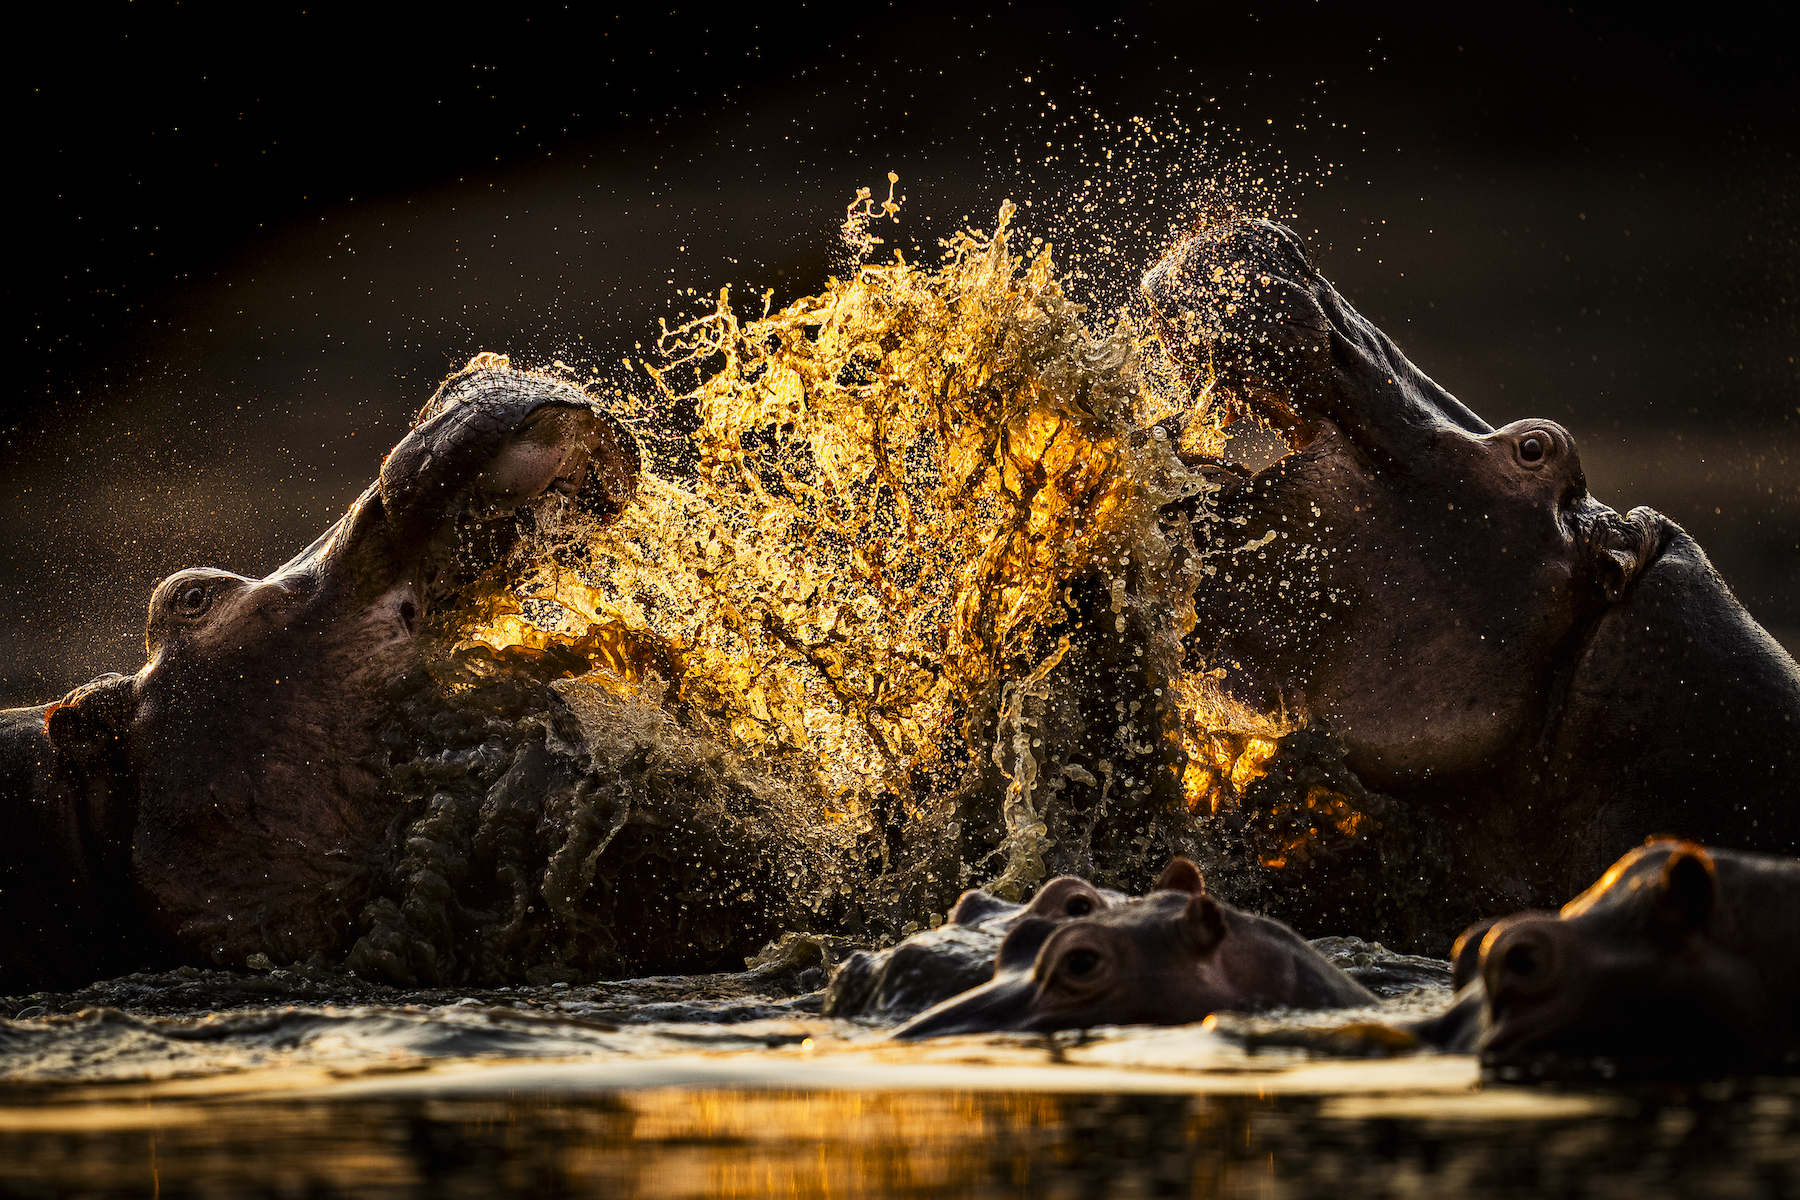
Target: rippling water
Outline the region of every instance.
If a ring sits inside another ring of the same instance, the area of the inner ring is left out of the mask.
[[[1370,836],[1360,811],[1313,776],[1258,786],[1299,727],[1296,715],[1238,712],[1181,649],[1190,624],[1160,506],[1204,492],[1175,453],[1154,354],[1127,326],[1089,329],[1063,293],[1048,247],[1014,258],[1006,241],[1007,209],[992,236],[959,234],[940,269],[869,263],[782,311],[740,320],[726,304],[663,339],[670,360],[650,373],[669,405],[690,404],[700,429],[661,457],[636,506],[614,527],[546,529],[526,561],[502,564],[463,610],[445,688],[469,689],[483,670],[564,656],[592,673],[558,691],[581,746],[540,720],[531,749],[592,756],[583,772],[637,763],[645,795],[746,796],[739,847],[666,837],[712,891],[680,891],[738,936],[752,911],[808,935],[811,956],[779,953],[746,973],[549,984],[651,959],[614,939],[629,930],[671,955],[671,913],[633,921],[591,907],[628,806],[600,821],[570,774],[565,805],[543,815],[548,849],[521,837],[505,893],[519,949],[478,969],[401,919],[405,904],[370,907],[393,945],[431,951],[383,968],[389,980],[536,979],[538,984],[403,990],[368,981],[376,955],[276,969],[139,974],[66,994],[0,998],[0,1043],[0,1192],[8,1195],[1285,1196],[1800,1195],[1800,1080],[1755,1079],[1578,1090],[1484,1082],[1474,1057],[1408,1053],[1370,1028],[1441,1008],[1449,991],[1429,985],[1365,1011],[1229,1017],[1200,1026],[887,1042],[887,1026],[819,1016],[826,971],[848,939],[933,925],[966,883],[1020,895],[1075,849],[1128,885],[1215,816],[1255,812],[1268,836],[1248,864],[1291,880],[1322,845]],[[484,797],[546,790],[491,733],[529,724],[482,714],[445,723],[436,694],[405,781],[418,808],[414,845],[452,847],[395,878],[462,881],[446,864],[487,834]],[[1119,713],[1107,738],[1145,749],[1083,767],[1032,738],[1051,677],[1092,620],[1121,638],[1139,608],[1134,672],[1158,685]],[[950,832],[965,822],[982,761],[995,765],[993,838],[966,860]],[[1225,402],[1183,389],[1185,450],[1220,453]],[[1130,765],[1164,743],[1182,747],[1178,773]],[[591,936],[544,949],[552,916]],[[831,918],[833,900],[862,904],[861,929]],[[1071,781],[1099,790],[1089,809],[1058,796]],[[668,871],[627,895],[671,896]]]
[[[0,1023],[0,1191],[23,1196],[129,1195],[1094,1196],[1793,1195],[1800,1182],[1800,1080],[1756,1079],[1583,1091],[1484,1083],[1471,1056],[1344,1057],[1306,1049],[1307,1036],[1370,1018],[1401,1019],[1444,1003],[1443,989],[1425,988],[1368,1012],[1276,1014],[1201,1027],[1108,1029],[1056,1035],[981,1035],[892,1044],[878,1025],[822,1019],[799,973],[647,979],[599,985],[399,994],[370,986],[362,1004],[255,1003],[264,978],[189,971],[184,983],[115,981],[110,996],[157,995],[168,1009],[204,993],[227,1007],[202,1014],[91,1008]],[[47,997],[46,1008],[78,1005],[81,997]],[[1267,1048],[1271,1030],[1298,1044]]]

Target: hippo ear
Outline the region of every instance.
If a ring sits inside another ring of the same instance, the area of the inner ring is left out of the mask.
[[[1480,977],[1481,947],[1486,935],[1502,917],[1489,917],[1470,926],[1456,938],[1451,951],[1452,973],[1452,992],[1458,991],[1469,982]]]
[[[1227,935],[1224,916],[1220,907],[1211,897],[1197,892],[1189,900],[1182,919],[1184,936],[1193,952],[1200,957],[1210,956]]]
[[[1665,945],[1679,942],[1707,928],[1716,902],[1716,876],[1711,858],[1702,848],[1689,844],[1677,849],[1665,864],[1658,887],[1659,892],[1650,919],[1651,937]]]
[[[1152,890],[1176,890],[1198,895],[1205,891],[1203,876],[1197,866],[1186,857],[1178,856],[1170,861],[1159,877]]]

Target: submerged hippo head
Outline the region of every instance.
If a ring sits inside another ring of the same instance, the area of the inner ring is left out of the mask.
[[[75,907],[128,903],[185,958],[238,965],[257,951],[286,962],[341,943],[355,902],[356,879],[395,816],[383,780],[388,751],[375,739],[383,690],[420,664],[420,623],[517,535],[520,508],[575,505],[605,517],[630,499],[638,458],[631,436],[571,384],[486,359],[447,380],[347,514],[308,548],[262,580],[213,569],[184,570],[160,582],[149,599],[146,663],[135,674],[98,679],[51,706],[7,713],[8,805],[32,805],[42,855],[73,860],[84,877],[114,877],[112,899],[89,897]],[[30,863],[8,862],[3,875],[7,919],[54,933],[73,903],[49,918],[33,909]]]
[[[1189,653],[1246,703],[1319,717],[1346,743],[1349,765],[1368,786],[1455,816],[1453,840],[1484,847],[1490,883],[1523,903],[1559,901],[1629,845],[1658,830],[1789,852],[1800,834],[1791,782],[1800,766],[1800,669],[1736,602],[1697,546],[1677,526],[1646,508],[1622,516],[1589,496],[1573,436],[1557,422],[1534,418],[1493,428],[1414,366],[1315,271],[1298,236],[1269,222],[1239,221],[1192,236],[1144,278],[1144,292],[1190,381],[1281,432],[1292,453],[1258,474],[1206,466],[1222,486],[1203,553]]]
[[[1703,849],[1690,843],[1660,842],[1632,851],[1558,914],[1528,913],[1487,923],[1470,933],[1478,944],[1474,1001],[1486,1005],[1479,1047],[1490,1064],[1547,1055],[1581,1059],[1602,1057],[1716,1070],[1796,1064],[1800,1043],[1800,860]]]
[[[1060,876],[1044,882],[1025,905],[1009,901],[977,888],[964,891],[941,926],[911,936],[885,951],[857,951],[834,973],[823,1004],[824,1016],[905,1019],[988,980],[996,972],[995,959],[1003,944],[1010,944],[1015,955],[1026,941],[1007,938],[1019,926],[1045,927],[1128,903],[1134,898],[1074,876]]]
[[[1113,1024],[1180,1024],[1201,1020],[1213,1012],[1283,1006],[1322,1008],[1374,1003],[1374,996],[1338,970],[1282,923],[1232,909],[1206,894],[1200,872],[1185,858],[1172,861],[1149,895],[1062,918],[1024,913],[999,947],[991,981],[928,1009],[895,1033],[901,1039],[996,1030],[1045,1031]],[[1072,889],[1063,889],[1065,900],[1079,895]]]
[[[1063,875],[1044,882],[1024,905],[1008,902],[980,889],[966,890],[947,915],[946,924],[986,928],[1003,932],[1024,918],[1031,917],[1059,920],[1081,917],[1129,901],[1131,897],[1110,889],[1100,888],[1080,877]]]

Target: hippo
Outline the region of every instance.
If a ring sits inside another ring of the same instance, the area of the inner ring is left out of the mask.
[[[1170,505],[1165,524],[1192,532],[1191,550],[1176,567],[1194,580],[1183,670],[1213,674],[1226,697],[1258,711],[1284,714],[1339,742],[1348,770],[1389,809],[1356,836],[1390,839],[1380,875],[1396,893],[1412,887],[1412,915],[1379,935],[1437,945],[1481,912],[1554,905],[1647,835],[1665,834],[1770,853],[1800,852],[1800,667],[1737,601],[1689,534],[1647,507],[1620,514],[1589,496],[1574,436],[1559,423],[1534,417],[1494,428],[1418,369],[1319,274],[1295,232],[1267,221],[1238,220],[1191,235],[1145,275],[1142,289],[1164,344],[1192,385],[1281,434],[1290,452],[1257,473],[1183,452],[1218,490]],[[1156,431],[1181,449],[1179,420]],[[1329,892],[1326,872],[1312,872],[1305,886]],[[1181,768],[1165,736],[1164,769]],[[1304,921],[1305,901],[1282,915]]]
[[[1457,998],[1450,1011],[1417,1030],[1430,1042],[1481,1054],[1485,1067],[1506,1076],[1582,1067],[1603,1059],[1611,1069],[1686,1075],[1730,1071],[1792,1071],[1800,1067],[1800,859],[1705,847],[1679,840],[1656,840],[1630,851],[1559,912],[1529,912],[1481,921],[1465,932],[1454,949]]]
[[[0,809],[8,834],[0,844],[0,990],[90,979],[155,960],[242,966],[256,954],[284,963],[343,948],[353,931],[371,856],[397,818],[386,774],[390,752],[376,736],[384,689],[421,669],[424,623],[512,544],[522,526],[571,505],[604,521],[632,497],[640,464],[634,439],[577,386],[549,375],[513,370],[501,356],[486,355],[446,380],[346,514],[299,554],[261,580],[211,568],[179,571],[157,584],[149,599],[145,664],[134,674],[101,676],[51,704],[0,712]]]
[[[1377,997],[1329,961],[1282,922],[1230,908],[1207,894],[1201,872],[1191,861],[1179,857],[1171,861],[1147,896],[1071,914],[1052,901],[1049,915],[1022,913],[997,950],[992,980],[930,1008],[894,1032],[899,1039],[996,1030],[1043,1031],[1117,1024],[1186,1024],[1223,1010],[1251,1011],[1272,1007],[1327,1009],[1375,1005]],[[1069,887],[1065,895],[1091,906],[1092,898]]]
[[[996,957],[1008,935],[1024,921],[1056,922],[1076,918],[1129,902],[1132,897],[1073,876],[1059,876],[1045,882],[1026,904],[1012,903],[980,889],[967,889],[950,909],[942,926],[913,935],[885,951],[856,951],[833,973],[822,1008],[823,1016],[891,1020],[908,1018],[988,980],[994,974]]]

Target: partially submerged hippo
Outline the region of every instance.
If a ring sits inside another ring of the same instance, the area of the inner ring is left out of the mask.
[[[1576,1066],[1601,1058],[1629,1069],[1685,1072],[1800,1069],[1800,859],[1703,848],[1688,842],[1660,841],[1632,850],[1558,913],[1534,912],[1483,921],[1464,933],[1455,950],[1459,996],[1450,1013],[1420,1029],[1427,1038],[1456,1049],[1480,1051],[1485,1065],[1502,1069],[1522,1064]]]
[[[1263,711],[1304,714],[1330,728],[1362,785],[1398,799],[1413,830],[1382,861],[1394,889],[1418,883],[1415,919],[1382,935],[1432,941],[1493,907],[1544,905],[1571,894],[1627,848],[1659,833],[1786,854],[1800,850],[1800,668],[1739,604],[1688,534],[1648,508],[1620,515],[1589,496],[1572,435],[1556,422],[1531,418],[1494,429],[1416,368],[1315,270],[1295,233],[1264,221],[1239,221],[1194,235],[1145,276],[1144,288],[1167,343],[1193,380],[1282,432],[1293,453],[1255,475],[1190,459],[1220,482],[1214,521],[1188,501],[1170,520],[1194,519],[1194,623],[1187,668],[1218,672],[1227,694]]]
[[[420,624],[517,536],[521,506],[577,505],[604,518],[632,496],[640,463],[632,437],[574,385],[485,356],[446,381],[346,515],[296,557],[261,580],[210,569],[180,571],[159,583],[149,601],[146,664],[133,675],[98,678],[51,705],[0,712],[0,810],[8,833],[0,844],[0,987],[96,977],[158,958],[240,965],[254,953],[283,963],[342,948],[352,931],[368,864],[398,814],[384,777],[389,752],[377,738],[383,688],[420,666]]]
[[[994,976],[996,956],[1008,935],[1024,920],[1062,921],[1084,916],[1131,901],[1131,897],[1072,876],[1059,876],[1044,883],[1026,904],[1012,903],[977,888],[965,891],[939,927],[913,935],[887,950],[854,952],[834,973],[823,1004],[823,1016],[885,1019],[907,1019]]]
[[[1069,915],[1060,895],[1046,905],[1052,915],[1021,914],[998,949],[991,981],[936,1005],[900,1028],[894,1037],[909,1038],[997,1030],[1045,1031],[1116,1024],[1184,1024],[1223,1010],[1246,1011],[1272,1007],[1337,1008],[1375,1004],[1377,997],[1333,965],[1283,923],[1230,908],[1206,894],[1201,872],[1189,861],[1179,857],[1169,864],[1148,896]],[[1070,897],[1092,905],[1091,897],[1061,881]]]

